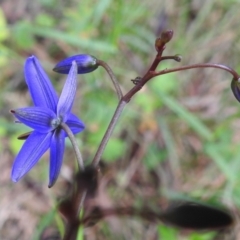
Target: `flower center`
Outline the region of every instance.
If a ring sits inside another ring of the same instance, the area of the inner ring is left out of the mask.
[[[51,126],[54,128],[56,128],[61,124],[62,120],[59,116],[58,118],[53,119],[51,122]]]

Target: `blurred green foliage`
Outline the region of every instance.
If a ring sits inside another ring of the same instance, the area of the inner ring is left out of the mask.
[[[22,103],[29,105],[30,101],[23,79],[22,66],[25,58],[31,54],[37,55],[60,92],[65,76],[60,76],[50,71],[56,62],[67,56],[79,53],[89,53],[107,62],[114,70],[124,91],[127,92],[132,86],[130,79],[143,75],[155,55],[154,44],[155,36],[168,27],[175,31],[174,39],[167,45],[166,54],[183,54],[183,63],[165,62],[158,69],[172,68],[180,64],[187,64],[201,62],[216,62],[229,65],[240,71],[239,58],[239,15],[237,11],[240,5],[238,0],[226,1],[163,1],[142,1],[132,0],[126,4],[123,0],[112,1],[108,0],[70,1],[44,0],[34,1],[34,4],[26,0],[27,5],[32,6],[33,12],[27,10],[18,18],[11,20],[11,13],[0,10],[0,66],[1,70],[0,83],[0,102],[2,119],[0,121],[0,138],[8,140],[8,147],[14,156],[22,145],[15,137],[27,129],[19,125],[12,125],[13,120],[8,113],[8,109],[20,107]],[[156,191],[168,197],[174,191],[176,199],[179,192],[200,199],[228,202],[230,206],[240,206],[239,176],[240,164],[240,147],[238,133],[240,129],[238,104],[231,93],[230,86],[231,76],[218,70],[190,70],[190,71],[165,75],[154,79],[136,95],[128,105],[103,155],[103,162],[112,167],[113,171],[127,172],[132,157],[137,156],[136,152],[141,148],[145,149],[140,158],[139,172],[155,171],[159,176],[167,161],[171,164],[173,177],[177,178],[178,188],[169,189],[169,185],[162,184]],[[83,155],[87,161],[91,161],[105,131],[117,104],[117,100],[107,75],[101,68],[97,72],[79,77],[79,89],[74,110],[86,124],[86,131],[77,137],[79,141]],[[154,229],[158,239],[210,240],[214,238],[214,233],[192,234],[185,235],[175,229],[160,225]],[[54,221],[53,211],[42,216],[35,234],[37,237],[45,226]],[[116,187],[110,194],[114,202],[124,197],[127,187],[118,189],[117,182]],[[101,234],[108,239],[114,234],[108,226],[101,224],[102,230]],[[44,161],[41,171],[48,171],[48,162]],[[40,173],[33,177],[47,176],[47,172]],[[135,228],[133,223],[133,229],[137,232],[139,226]],[[71,162],[66,156],[66,164]],[[222,184],[218,185],[217,178]],[[119,237],[114,239],[128,239]]]

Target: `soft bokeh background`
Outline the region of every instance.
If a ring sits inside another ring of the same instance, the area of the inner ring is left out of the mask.
[[[186,64],[209,62],[226,64],[240,72],[240,29],[239,0],[184,0],[178,1],[170,0],[130,1],[118,0],[61,1],[57,0],[2,0],[0,12],[0,139],[0,240],[40,239],[45,234],[54,235],[54,232],[63,232],[63,223],[60,216],[55,210],[57,200],[63,197],[76,169],[73,151],[69,142],[60,176],[55,186],[51,189],[47,189],[48,177],[48,154],[46,154],[36,167],[16,185],[10,181],[11,168],[14,158],[23,143],[15,138],[29,129],[19,124],[14,124],[14,119],[9,113],[10,109],[32,105],[23,76],[23,65],[26,58],[33,53],[39,58],[60,94],[66,76],[55,73],[51,70],[58,61],[68,56],[80,53],[88,53],[106,61],[113,68],[125,94],[133,86],[130,80],[145,73],[155,55],[154,44],[155,39],[164,29],[174,29],[174,37],[165,50],[165,54],[180,54],[184,57],[181,63],[170,61],[163,63],[158,69],[170,68]],[[204,201],[221,203],[230,208],[237,216],[240,205],[240,120],[240,107],[230,90],[231,75],[221,70],[213,69],[199,69],[165,75],[153,80],[132,99],[125,110],[103,156],[99,203],[106,206],[141,206],[147,203],[151,206],[165,205],[168,199],[188,199],[194,198]],[[91,161],[117,104],[117,98],[107,75],[101,68],[93,73],[79,76],[79,82],[74,111],[86,124],[86,130],[77,136],[80,148],[86,162]],[[84,230],[85,239],[170,239],[193,240],[240,239],[238,224],[231,230],[232,236],[215,233],[193,233],[179,230],[159,224],[148,223],[136,218],[123,218],[113,217]]]

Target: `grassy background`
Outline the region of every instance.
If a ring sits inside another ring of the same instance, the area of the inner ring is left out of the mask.
[[[55,210],[56,201],[63,196],[76,166],[70,142],[68,145],[60,178],[52,190],[47,188],[48,176],[48,155],[23,179],[17,184],[11,183],[9,178],[14,157],[22,145],[21,141],[16,140],[16,136],[27,130],[24,126],[13,123],[13,118],[9,113],[10,109],[27,106],[32,104],[23,78],[23,64],[27,56],[33,54],[38,57],[60,93],[66,77],[52,72],[53,66],[61,59],[77,53],[89,53],[105,61],[112,67],[125,94],[132,86],[131,79],[144,74],[155,55],[154,44],[155,39],[164,29],[174,29],[174,37],[165,50],[165,54],[180,54],[184,57],[181,63],[169,61],[162,64],[159,69],[174,67],[185,64],[209,62],[226,64],[240,72],[240,66],[238,62],[240,49],[239,13],[240,1],[236,0],[175,1],[171,0],[132,1],[91,0],[87,1],[27,0],[1,0],[0,19],[0,115],[1,158],[0,195],[0,239],[39,239],[42,234],[52,234],[56,229],[63,233],[63,222]],[[103,156],[99,203],[106,206],[133,205],[139,207],[147,203],[151,206],[165,206],[169,198],[180,199],[196,198],[205,201],[222,203],[231,208],[237,215],[240,204],[240,178],[239,107],[230,89],[231,75],[220,70],[212,69],[201,69],[165,75],[153,80],[134,97],[125,110]],[[74,111],[86,124],[86,130],[77,136],[82,153],[86,162],[91,161],[117,104],[117,100],[108,77],[102,68],[92,73],[80,76]],[[200,240],[223,239],[223,235],[214,232],[208,233],[193,233],[179,230],[159,224],[150,224],[139,219],[117,218],[103,220],[95,226],[84,230],[85,239],[163,239]],[[238,239],[239,232],[236,226],[234,238],[226,237],[226,239]]]

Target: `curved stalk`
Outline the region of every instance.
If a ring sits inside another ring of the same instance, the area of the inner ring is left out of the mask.
[[[120,101],[123,95],[121,89],[117,80],[112,70],[107,63],[101,60],[97,60],[98,65],[103,67],[107,72],[111,79],[114,86],[119,99]]]
[[[68,126],[68,125],[62,122],[60,126],[62,127],[62,128],[67,134],[71,142],[75,152],[77,160],[79,167],[79,169],[84,170],[84,164],[81,153],[79,149],[77,144],[76,139],[73,134],[71,130]]]
[[[152,77],[153,77],[169,73],[174,72],[182,71],[184,70],[188,70],[196,68],[216,68],[224,70],[228,72],[232,75],[235,80],[238,80],[240,77],[236,71],[231,68],[221,64],[207,63],[203,63],[205,64],[198,64],[188,65],[176,68],[162,70],[158,72],[152,72]]]

